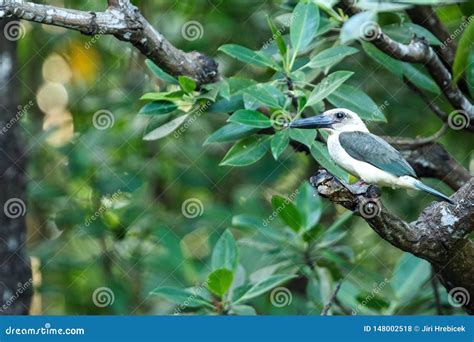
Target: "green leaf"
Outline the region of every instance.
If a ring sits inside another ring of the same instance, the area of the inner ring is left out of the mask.
[[[140,109],[139,114],[151,115],[155,115],[166,114],[172,112],[178,108],[174,103],[167,101],[154,101],[147,104]]]
[[[170,134],[174,131],[185,121],[188,116],[188,114],[184,115],[176,118],[169,122],[155,129],[148,133],[144,136],[143,140],[150,141],[157,140],[162,138]]]
[[[245,305],[233,305],[232,308],[232,313],[236,314],[234,315],[249,316],[253,316],[257,314],[255,309],[251,306]]]
[[[282,57],[285,58],[287,50],[286,44],[282,36],[282,34],[277,28],[274,24],[270,17],[267,17],[267,21],[272,33],[272,36],[275,40],[277,46]]]
[[[334,162],[329,155],[326,145],[318,141],[314,141],[311,147],[311,154],[316,161],[323,167],[331,173],[338,178],[342,180],[347,181],[350,175],[342,169],[337,165]]]
[[[232,234],[228,229],[222,235],[216,244],[213,251],[211,261],[213,271],[214,270],[225,268],[232,271],[236,270],[238,262],[238,251],[236,242]]]
[[[269,146],[269,136],[264,136],[256,135],[244,139],[236,143],[228,152],[224,158],[219,165],[236,166],[244,166],[249,165],[254,163],[263,157],[268,150]]]
[[[394,24],[388,25],[383,27],[383,32],[393,39],[401,43],[406,44],[410,42],[414,35],[418,37],[425,37],[430,45],[442,45],[438,38],[429,31],[423,27],[410,22],[406,22],[401,24]]]
[[[317,133],[316,129],[300,129],[290,128],[289,131],[289,135],[292,140],[295,140],[309,147],[311,147],[313,141],[315,140]]]
[[[316,35],[319,24],[320,17],[318,8],[314,3],[308,2],[300,1],[294,9],[290,29],[290,40],[295,54],[307,47]]]
[[[205,140],[204,145],[215,143],[219,143],[236,141],[243,138],[251,135],[257,132],[259,130],[252,127],[240,125],[240,124],[231,123],[222,127],[216,131],[210,136]]]
[[[257,82],[251,79],[245,78],[244,78],[231,77],[226,79],[227,83],[229,84],[230,92],[231,96],[241,92],[243,90],[257,84]]]
[[[468,69],[468,58],[470,51],[474,50],[474,20],[471,20],[468,25],[465,29],[459,41],[454,60],[453,67],[453,77],[456,82],[461,78],[464,71]]]
[[[336,107],[349,109],[355,112],[364,120],[379,121],[386,121],[385,117],[373,100],[364,92],[358,88],[343,84],[326,99]]]
[[[205,306],[210,308],[214,308],[214,306],[203,298],[195,293],[185,290],[179,288],[171,287],[160,287],[153,290],[151,294],[157,295],[177,305],[185,305],[189,307],[196,307]]]
[[[382,52],[372,44],[364,41],[361,42],[361,43],[364,50],[367,54],[369,56],[378,63],[385,68],[394,74],[401,78],[403,75],[403,62],[395,59]]]
[[[299,187],[295,202],[295,204],[302,218],[303,226],[305,231],[309,230],[318,223],[322,213],[322,206],[321,199],[316,193],[314,188],[307,182],[303,182],[303,184]]]
[[[287,281],[293,279],[297,277],[296,275],[289,275],[282,274],[278,275],[273,275],[264,280],[260,281],[254,285],[239,298],[233,304],[241,303],[259,296],[270,290],[275,287],[278,286]]]
[[[373,12],[369,11],[365,11],[356,14],[350,17],[344,24],[341,30],[340,35],[341,43],[344,44],[351,40],[360,38],[363,34],[365,32],[372,27],[375,27],[377,19],[377,17]]]
[[[346,46],[339,46],[331,48],[322,51],[315,56],[311,58],[310,62],[304,67],[317,68],[321,68],[331,66],[338,63],[348,56],[356,53],[359,51],[355,48]]]
[[[429,279],[431,270],[430,264],[426,261],[415,256],[409,253],[404,253],[395,267],[392,279],[390,284],[396,295],[400,300],[407,301],[416,296],[418,292],[427,280]]]
[[[252,127],[259,128],[267,128],[272,126],[272,121],[268,117],[257,111],[241,109],[235,112],[228,120],[230,122],[236,123]]]
[[[192,79],[186,76],[179,76],[178,79],[179,84],[183,90],[184,91],[187,93],[189,93],[195,90],[197,85],[196,86],[196,82]]]
[[[146,59],[145,63],[154,75],[166,82],[173,84],[178,84],[178,83],[177,79],[167,73],[150,60]]]
[[[233,279],[233,274],[229,269],[221,268],[223,269],[218,269],[213,272],[209,275],[207,284],[210,291],[216,295],[221,298],[226,294],[230,287],[232,283]]]
[[[228,44],[220,47],[219,50],[225,53],[230,56],[235,58],[245,63],[263,67],[269,67],[274,69],[278,69],[278,67],[273,60],[269,57],[263,54],[256,52],[245,47],[233,44]]]
[[[272,207],[275,213],[277,213],[280,218],[292,229],[297,233],[302,227],[302,220],[299,212],[295,205],[289,200],[280,196],[276,195],[272,197]]]
[[[399,11],[410,8],[412,6],[405,4],[399,4],[403,0],[389,1],[381,1],[365,0],[361,0],[357,2],[356,6],[358,9],[371,11],[376,12],[394,12]],[[418,2],[419,0],[413,0]],[[398,12],[397,15],[401,15]]]
[[[286,149],[289,144],[290,141],[289,134],[288,130],[281,130],[283,131],[279,131],[272,137],[271,142],[271,148],[272,154],[275,160],[279,160],[278,159],[282,152]]]
[[[336,71],[325,78],[315,87],[309,96],[305,107],[314,105],[324,99],[333,92],[343,83],[349,78],[353,75],[353,72],[347,71]]]
[[[258,84],[258,85],[250,87],[246,89],[244,97],[247,97],[250,101],[268,106],[272,108],[282,108],[281,102],[282,104],[284,101],[284,95],[276,88],[269,84]]]
[[[414,66],[409,63],[403,63],[403,73],[405,77],[418,87],[424,89],[433,93],[439,95],[441,92],[437,84],[433,81],[431,77],[424,73]]]

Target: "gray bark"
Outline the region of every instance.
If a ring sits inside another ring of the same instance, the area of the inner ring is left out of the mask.
[[[455,206],[445,202],[434,202],[424,209],[416,221],[409,223],[404,221],[386,209],[379,197],[381,192],[376,187],[365,185],[349,189],[326,171],[321,169],[316,176],[311,178],[311,182],[320,195],[352,211],[363,218],[378,235],[396,247],[426,260],[432,264],[437,276],[448,292],[457,288],[461,288],[469,293],[469,301],[463,306],[468,314],[474,314],[474,243],[466,236],[474,231],[474,176],[450,198],[455,202]]]
[[[8,17],[67,28],[78,31],[84,34],[93,36],[112,35],[118,39],[132,44],[144,55],[173,76],[185,75],[192,78],[200,85],[217,81],[219,76],[217,63],[212,59],[199,52],[192,52],[186,53],[172,45],[161,33],[154,29],[136,7],[131,4],[129,0],[108,0],[109,7],[103,12],[89,12],[46,5],[23,1],[0,0],[0,18]]]

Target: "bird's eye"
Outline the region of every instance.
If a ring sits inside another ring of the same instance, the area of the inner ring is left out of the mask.
[[[342,112],[337,112],[339,113],[335,113],[337,114],[335,115],[337,119],[343,119],[345,116],[346,115]]]

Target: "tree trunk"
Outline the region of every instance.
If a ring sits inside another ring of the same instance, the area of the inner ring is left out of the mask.
[[[26,181],[25,164],[26,160],[23,140],[20,133],[21,127],[19,121],[22,115],[21,107],[19,107],[16,48],[16,42],[9,36],[10,40],[6,38],[4,32],[17,23],[10,20],[0,20],[0,73],[0,224],[0,315],[11,315],[28,314],[32,288],[30,261],[26,254],[26,238],[27,234],[25,217],[26,211]]]

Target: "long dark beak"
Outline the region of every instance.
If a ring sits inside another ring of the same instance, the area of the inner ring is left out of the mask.
[[[332,118],[328,116],[322,115],[318,115],[312,117],[300,119],[290,122],[288,126],[291,128],[316,129],[314,128],[329,128],[334,123]]]

